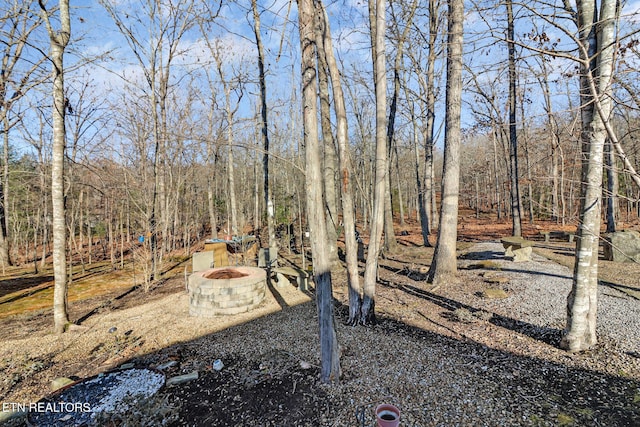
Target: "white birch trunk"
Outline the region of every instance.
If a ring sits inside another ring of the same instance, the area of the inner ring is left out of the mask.
[[[573,285],[568,298],[567,324],[561,347],[573,352],[588,349],[597,343],[596,328],[597,300],[598,246],[600,234],[602,199],[602,172],[604,160],[604,147],[607,135],[607,124],[612,108],[610,95],[615,47],[615,31],[617,20],[616,2],[612,0],[603,0],[598,11],[595,0],[578,1],[578,12],[580,39],[580,57],[583,62],[581,82],[583,160],[580,217]]]
[[[40,0],[40,4],[50,40],[50,51],[52,66],[53,92],[53,108],[52,112],[53,132],[52,175],[52,209],[54,289],[53,309],[54,313],[54,332],[59,334],[64,332],[69,321],[67,302],[66,239],[65,206],[64,201],[64,165],[66,138],[65,125],[65,114],[66,108],[64,88],[64,52],[69,42],[71,32],[68,0],[60,0],[59,4],[60,24],[60,31],[53,30],[45,4]]]

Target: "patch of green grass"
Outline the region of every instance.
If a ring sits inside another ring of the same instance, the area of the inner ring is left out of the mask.
[[[68,299],[70,303],[103,295],[133,286],[133,273],[132,269],[116,270],[112,269],[110,262],[102,262],[86,266],[83,274],[81,266],[74,266],[71,281],[68,287]],[[25,289],[6,295],[1,299],[7,302],[0,303],[0,319],[8,316],[40,310],[48,309],[52,307],[54,284],[53,280],[42,282],[31,290]],[[45,270],[36,276],[51,276],[51,271]],[[137,282],[142,281],[142,273],[136,273]],[[18,279],[24,276],[24,270],[22,275],[16,274],[13,278]]]
[[[571,415],[564,413],[560,412],[559,414],[558,412],[557,418],[558,426],[566,427],[571,426],[575,424],[575,420],[574,419]]]

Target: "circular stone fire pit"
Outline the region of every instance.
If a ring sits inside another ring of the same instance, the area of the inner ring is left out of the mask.
[[[190,315],[194,316],[209,317],[228,314],[235,314],[248,311],[257,306],[264,299],[266,284],[266,271],[260,268],[241,266],[235,267],[219,267],[193,273],[189,277]]]

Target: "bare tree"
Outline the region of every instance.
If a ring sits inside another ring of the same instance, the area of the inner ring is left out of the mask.
[[[596,328],[598,269],[598,247],[600,235],[602,196],[602,173],[604,161],[604,148],[612,109],[611,90],[612,77],[616,47],[616,30],[618,19],[618,3],[614,0],[603,0],[599,3],[595,0],[585,0],[577,3],[576,15],[578,27],[578,46],[580,55],[581,75],[581,86],[582,141],[583,151],[580,217],[573,285],[568,298],[566,330],[561,342],[561,347],[570,351],[581,351],[589,348],[597,343]]]
[[[270,144],[268,130],[267,109],[267,96],[265,66],[264,55],[264,48],[261,35],[261,26],[260,15],[257,4],[257,0],[252,0],[252,8],[254,23],[253,27],[258,53],[258,62],[260,97],[260,123],[263,146],[263,180],[264,199],[267,218],[268,239],[269,247],[277,247],[277,242],[275,232],[274,210],[272,190],[269,180],[269,156]]]
[[[369,0],[369,12],[372,34],[372,54],[374,73],[374,81],[376,101],[376,136],[373,208],[371,219],[369,243],[364,276],[363,299],[360,318],[362,324],[375,323],[375,295],[380,244],[384,223],[384,208],[388,169],[386,105],[386,68],[385,45],[386,13],[386,0]]]
[[[330,255],[327,246],[327,237],[321,154],[318,134],[317,111],[317,95],[316,48],[317,15],[312,0],[298,0],[300,38],[302,57],[302,92],[304,135],[306,164],[306,180],[307,190],[306,194],[308,223],[311,235],[311,246],[317,295],[318,318],[319,322],[321,355],[321,381],[326,382],[338,381],[340,373],[338,346],[334,321]]]
[[[2,69],[0,76],[0,122],[4,138],[2,179],[0,181],[0,263],[3,267],[11,264],[8,232],[9,228],[7,211],[10,199],[9,188],[9,134],[11,130],[20,121],[21,113],[10,114],[16,103],[32,88],[42,82],[41,78],[33,78],[45,59],[44,57],[29,61],[24,60],[25,49],[31,42],[33,31],[42,24],[40,14],[31,12],[33,1],[20,1],[14,0],[6,4],[0,19],[0,32],[3,43],[0,52],[0,61]]]
[[[355,225],[355,215],[352,184],[352,168],[348,140],[348,128],[347,115],[342,87],[341,78],[333,51],[329,21],[326,11],[320,2],[317,2],[318,12],[321,16],[324,27],[323,36],[323,46],[331,79],[336,117],[336,137],[338,145],[340,188],[345,238],[347,277],[349,293],[349,323],[354,324],[358,322],[362,296],[362,291],[358,268],[356,232]]]
[[[439,49],[437,45],[438,37],[441,30],[440,17],[440,0],[429,0],[428,5],[428,34],[422,31],[417,31],[415,35],[427,45],[426,72],[422,73],[423,66],[420,54],[413,53],[413,49],[408,49],[408,55],[413,65],[412,68],[417,70],[416,76],[419,87],[419,93],[417,97],[421,102],[421,110],[419,115],[423,121],[421,132],[424,146],[424,157],[422,161],[424,168],[422,176],[419,175],[419,166],[420,160],[417,144],[415,148],[417,170],[416,174],[418,193],[418,210],[424,246],[430,247],[429,236],[436,223],[437,214],[434,172],[435,117],[436,99],[438,85],[435,80],[436,72],[436,61],[439,56]],[[418,131],[417,127],[414,131],[418,139]]]
[[[67,305],[66,237],[65,208],[64,194],[65,190],[65,173],[64,169],[66,137],[65,124],[65,113],[68,107],[64,87],[64,53],[70,41],[71,33],[69,6],[69,0],[60,0],[58,5],[60,25],[59,31],[53,28],[49,13],[43,0],[39,0],[43,18],[45,22],[50,41],[50,59],[52,63],[53,97],[53,107],[52,111],[53,123],[52,185],[53,229],[53,240],[54,300],[53,304],[54,314],[54,332],[59,334],[64,332],[69,320]]]
[[[335,143],[332,127],[329,88],[329,75],[326,52],[324,45],[324,17],[320,12],[322,4],[316,4],[316,18],[318,22],[317,41],[318,63],[318,82],[320,105],[321,131],[322,139],[324,188],[326,201],[327,219],[328,246],[330,253],[332,265],[340,266],[337,250],[337,235],[338,213],[336,190],[336,175],[337,161]]]
[[[148,214],[149,243],[151,255],[151,280],[160,278],[160,264],[163,253],[157,243],[162,230],[165,236],[163,248],[168,244],[169,208],[166,184],[167,143],[169,138],[167,114],[169,90],[171,86],[172,65],[181,52],[180,41],[185,34],[195,23],[193,18],[194,0],[179,0],[171,4],[159,3],[152,0],[147,0],[139,10],[123,12],[115,1],[109,0],[99,0],[122,34],[142,70],[144,76],[152,121],[154,146],[153,151],[153,172],[154,182],[152,192],[153,199]]]
[[[232,235],[238,235],[238,211],[236,199],[236,193],[233,150],[234,136],[234,117],[240,106],[240,102],[243,96],[242,84],[244,79],[241,75],[231,76],[226,76],[223,63],[225,59],[223,54],[224,48],[220,43],[220,40],[216,40],[215,43],[211,43],[207,37],[206,43],[215,61],[218,74],[223,88],[225,99],[226,132],[227,146],[227,169],[228,195],[231,213],[230,220],[231,229],[229,230]],[[231,97],[232,90],[237,93],[237,99],[234,106],[232,106]]]
[[[409,6],[402,33],[396,35],[396,52],[393,67],[393,87],[387,127],[387,136],[389,151],[389,159],[392,158],[392,152],[396,154],[395,158],[397,167],[399,170],[399,162],[396,142],[394,141],[395,125],[397,111],[398,99],[400,95],[401,85],[401,68],[404,56],[404,46],[412,26],[414,17],[419,3],[415,1]],[[393,233],[393,227],[385,228],[385,250],[392,252],[397,249],[397,242]],[[390,206],[385,206],[385,222],[390,222],[393,226],[393,221],[390,192],[391,185],[390,172],[388,172],[387,191],[389,195],[385,204]],[[403,212],[401,192],[398,190],[398,195],[401,214],[400,221],[404,224],[404,217]],[[397,28],[399,18],[395,17],[396,24],[393,28]],[[398,182],[400,177],[398,175]]]
[[[509,156],[511,208],[512,224],[512,232],[513,236],[522,236],[522,221],[520,188],[518,164],[517,97],[517,82],[515,48],[515,29],[512,0],[506,0],[507,16],[507,34],[508,56],[509,94]]]
[[[427,280],[437,286],[449,276],[457,271],[456,247],[460,162],[461,128],[462,60],[464,5],[463,0],[450,0],[448,14],[448,39],[446,96],[445,141],[443,167],[442,190],[438,235],[433,260],[429,270]]]

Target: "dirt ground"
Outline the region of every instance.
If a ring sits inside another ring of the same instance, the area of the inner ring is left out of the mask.
[[[372,426],[374,405],[390,400],[403,406],[403,425],[497,425],[488,413],[503,412],[501,420],[513,425],[636,425],[640,417],[640,354],[621,354],[606,341],[587,353],[569,354],[557,348],[560,332],[536,339],[480,319],[461,319],[456,309],[471,296],[487,288],[474,271],[461,270],[451,283],[434,289],[424,281],[434,249],[422,247],[418,226],[412,224],[398,228],[399,251],[382,259],[376,297],[377,325],[368,327],[347,326],[346,278],[343,271],[334,272],[335,309],[343,375],[338,385],[320,384],[316,315],[313,289],[303,292],[292,286],[270,286],[262,305],[249,313],[210,319],[189,317],[184,278],[178,275],[152,287],[147,293],[139,287],[72,303],[71,318],[78,326],[62,336],[51,335],[51,310],[43,310],[0,319],[0,399],[3,403],[34,402],[49,395],[50,381],[61,376],[77,381],[128,364],[162,370],[168,378],[197,372],[197,379],[162,388],[159,394],[123,414],[115,412],[100,419],[100,425],[249,426]],[[464,252],[473,242],[498,239],[509,234],[509,224],[461,218],[459,251]],[[633,297],[640,288],[640,266],[632,264],[618,265],[602,261],[600,279],[627,289]],[[538,240],[536,251],[561,264],[572,266],[572,246],[565,242],[543,243],[538,232],[545,226],[557,230],[556,225],[525,226],[525,236]],[[436,372],[416,371],[411,361],[437,367]],[[399,292],[398,278],[415,292]],[[459,388],[477,391],[458,400]],[[23,417],[9,421],[9,425],[27,424]],[[213,368],[217,358],[225,364],[221,371]]]

